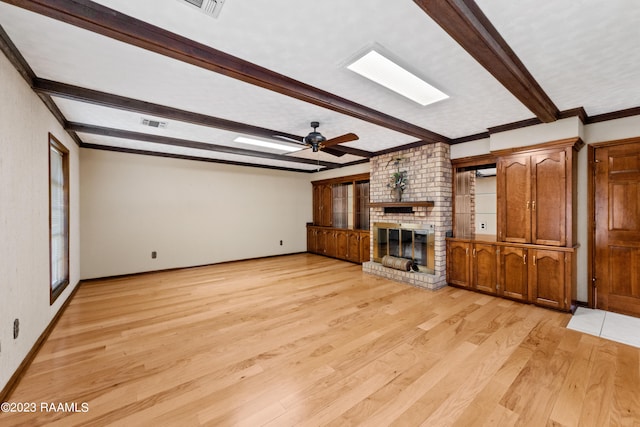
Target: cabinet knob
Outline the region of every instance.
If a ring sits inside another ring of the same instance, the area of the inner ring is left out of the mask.
[[[524,254],[523,257],[523,264],[527,264],[527,254]]]

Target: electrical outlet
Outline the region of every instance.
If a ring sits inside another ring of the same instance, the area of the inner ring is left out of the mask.
[[[283,244],[283,240],[280,240],[280,246],[284,245]]]
[[[13,338],[16,339],[18,338],[19,334],[19,319],[16,318],[14,321],[13,326]]]
[[[486,222],[485,224],[484,222],[480,224],[480,228],[482,229],[486,229]]]
[[[152,251],[151,253],[151,257],[152,259],[156,259],[157,257],[157,253],[156,251]]]

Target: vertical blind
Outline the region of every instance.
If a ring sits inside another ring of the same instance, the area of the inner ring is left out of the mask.
[[[65,168],[65,153],[50,144],[50,243],[51,247],[50,251],[51,261],[51,290],[54,290],[68,281],[68,207],[67,194],[65,190],[66,183]]]

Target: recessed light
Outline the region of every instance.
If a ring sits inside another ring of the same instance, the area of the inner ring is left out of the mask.
[[[415,75],[384,56],[375,50],[370,50],[369,52],[354,62],[347,66],[347,68],[375,82],[424,106],[450,97],[429,84]]]
[[[290,152],[298,151],[304,148],[302,145],[298,146],[288,145],[280,143],[258,139],[239,136],[234,139],[234,142],[236,142],[258,146],[265,148],[269,148],[283,151]]]

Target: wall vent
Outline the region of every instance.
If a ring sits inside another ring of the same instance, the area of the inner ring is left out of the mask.
[[[141,123],[146,126],[157,128],[166,128],[167,126],[167,122],[164,122],[150,119],[142,118]]]
[[[204,13],[213,17],[216,18],[218,17],[224,4],[225,0],[179,0],[197,8]]]

